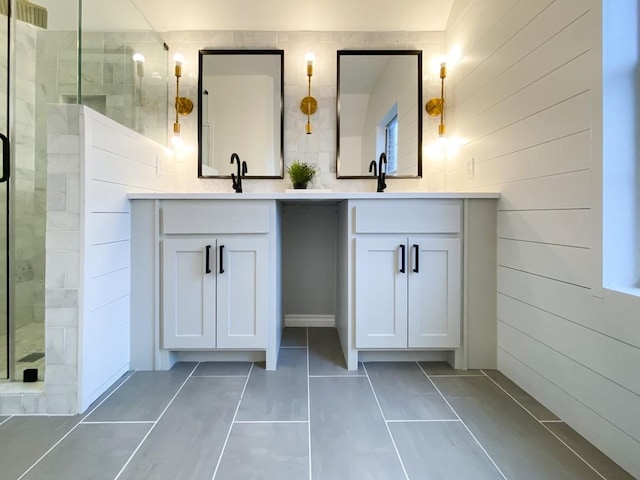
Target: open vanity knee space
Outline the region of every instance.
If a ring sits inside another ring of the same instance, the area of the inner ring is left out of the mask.
[[[132,273],[132,304],[131,353],[132,369],[164,370],[181,360],[265,360],[267,369],[275,369],[286,318],[328,318],[336,327],[348,370],[357,370],[359,360],[446,360],[457,368],[495,368],[496,194],[489,194],[283,194],[132,194],[132,255],[136,260]],[[314,231],[315,241],[304,242],[304,230]],[[313,305],[311,315],[301,315],[302,305]],[[294,256],[309,258],[308,266]],[[300,288],[283,288],[283,282]]]

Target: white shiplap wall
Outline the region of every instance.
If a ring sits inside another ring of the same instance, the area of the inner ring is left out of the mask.
[[[83,203],[83,247],[82,251],[84,267],[82,271],[80,333],[81,356],[80,367],[80,410],[81,412],[120,376],[129,369],[130,335],[130,204],[126,197],[127,192],[162,192],[175,190],[175,161],[173,153],[162,146],[85,107],[81,107],[80,116],[82,155],[82,172],[79,186]]]
[[[603,289],[600,277],[602,252],[601,203],[602,156],[601,151],[601,2],[596,0],[455,0],[446,33],[447,47],[460,44],[464,59],[448,74],[448,131],[466,140],[458,153],[446,159],[445,189],[454,191],[497,190],[501,192],[498,216],[498,362],[499,368],[632,474],[640,478],[640,378],[636,370],[640,362],[640,298]],[[470,178],[466,167],[471,158],[475,163],[475,172]]]

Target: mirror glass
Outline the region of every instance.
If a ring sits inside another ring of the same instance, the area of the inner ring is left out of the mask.
[[[199,54],[198,131],[199,156],[198,177],[228,178],[235,171],[230,163],[231,155],[236,152],[241,160],[247,162],[248,169],[247,178],[283,178],[283,50],[200,50]]]
[[[377,163],[382,152],[387,156],[387,176],[401,178],[422,177],[422,52],[415,50],[381,51],[342,50],[337,53],[338,66],[337,123],[337,178],[360,178],[373,176],[369,169],[372,160]]]

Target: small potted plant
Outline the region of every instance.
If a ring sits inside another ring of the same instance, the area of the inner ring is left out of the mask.
[[[313,181],[317,173],[317,167],[309,164],[300,162],[296,160],[286,169],[292,182],[294,189],[306,189],[308,184]]]

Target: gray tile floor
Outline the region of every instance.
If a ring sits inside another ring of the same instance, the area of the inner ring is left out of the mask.
[[[633,479],[503,375],[495,371],[454,371],[448,365],[427,363],[366,363],[356,372],[347,372],[334,329],[286,328],[277,371],[268,372],[261,363],[178,363],[170,372],[137,372],[126,375],[82,417],[0,417],[0,480],[167,479],[367,480],[440,479]]]

